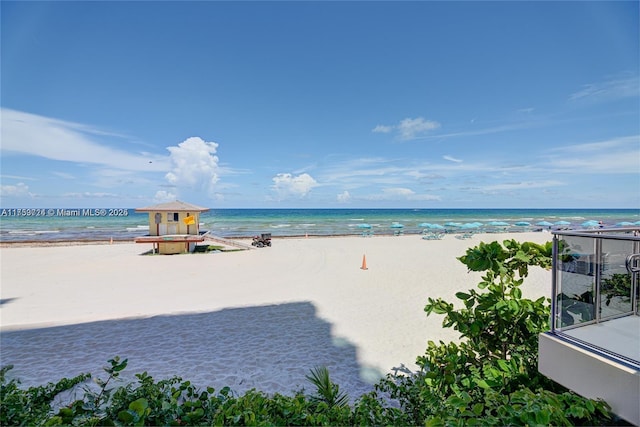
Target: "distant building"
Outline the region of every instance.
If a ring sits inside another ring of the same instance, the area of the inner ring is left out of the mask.
[[[208,211],[210,209],[175,200],[177,201],[134,209],[138,212],[149,212],[149,235],[135,238],[135,243],[153,243],[154,253],[167,254],[174,254],[192,252],[196,243],[205,240],[200,234],[199,225],[200,213]]]

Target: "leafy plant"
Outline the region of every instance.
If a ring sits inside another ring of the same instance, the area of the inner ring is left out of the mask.
[[[567,326],[572,325],[576,322],[571,314],[579,316],[581,322],[593,320],[595,307],[592,291],[587,291],[579,295],[567,296],[564,292],[557,296],[557,300],[561,307],[561,318],[562,326]]]
[[[503,242],[481,243],[458,259],[472,271],[484,272],[478,288],[456,294],[462,308],[440,298],[429,298],[424,310],[428,315],[437,314],[444,315],[443,326],[460,332],[460,342],[440,343],[429,342],[425,354],[416,360],[421,370],[413,376],[389,375],[380,387],[398,400],[404,412],[411,416],[410,424],[445,425],[475,424],[488,425],[535,424],[571,425],[592,424],[609,421],[608,407],[605,402],[588,400],[568,392],[539,373],[537,369],[538,334],[549,329],[550,302],[543,297],[533,301],[522,297],[521,287],[531,267],[551,268],[552,246],[550,242],[543,245],[508,240]]]
[[[612,299],[617,296],[622,297],[625,302],[630,301],[631,295],[631,274],[626,274],[616,273],[610,277],[602,280],[601,289],[601,293],[606,296],[606,305],[609,305]]]
[[[0,425],[6,426],[11,425],[24,425],[41,424],[49,415],[51,411],[51,404],[58,395],[73,388],[90,378],[90,374],[82,374],[70,379],[64,378],[56,383],[49,383],[43,386],[31,387],[25,390],[19,387],[20,381],[15,379],[7,380],[6,374],[13,368],[13,365],[8,365],[0,369]]]
[[[316,388],[316,394],[310,398],[313,401],[326,403],[330,408],[336,406],[343,407],[349,404],[349,398],[347,394],[339,390],[339,385],[334,383],[330,380],[329,371],[325,366],[313,368],[311,371],[306,377]]]

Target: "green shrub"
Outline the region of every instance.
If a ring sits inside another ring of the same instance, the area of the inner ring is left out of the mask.
[[[443,327],[453,328],[460,333],[460,343],[429,342],[425,354],[416,359],[421,371],[411,377],[391,375],[381,382],[380,389],[388,392],[399,401],[402,409],[411,416],[411,424],[446,425],[458,424],[511,425],[547,424],[558,425],[591,425],[610,422],[609,406],[604,402],[589,400],[568,392],[539,373],[537,369],[538,334],[548,330],[550,313],[549,300],[542,297],[534,301],[523,298],[520,287],[532,266],[547,268],[551,267],[552,243],[542,245],[526,242],[521,244],[514,240],[506,240],[502,246],[499,242],[481,243],[458,259],[472,271],[484,271],[478,291],[458,292],[455,297],[461,302],[462,309],[442,299],[429,299],[425,309],[427,315],[437,314],[444,315]]]

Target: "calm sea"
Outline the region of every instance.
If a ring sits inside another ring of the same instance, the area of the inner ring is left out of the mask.
[[[262,233],[270,233],[274,236],[305,236],[353,235],[362,233],[361,224],[369,224],[374,234],[392,234],[397,228],[390,227],[395,223],[400,223],[405,234],[419,233],[423,230],[422,223],[433,223],[443,225],[450,223],[477,223],[477,230],[491,231],[490,223],[496,221],[508,223],[507,230],[535,230],[549,227],[535,224],[544,221],[555,223],[561,221],[569,223],[557,226],[565,228],[581,228],[586,221],[601,221],[605,227],[613,227],[622,222],[640,222],[640,209],[212,209],[200,216],[200,229],[222,237],[249,237]],[[57,209],[0,209],[0,242],[92,240],[128,240],[148,234],[148,213],[136,213],[133,209],[98,210],[94,209],[67,209],[69,216]],[[447,230],[456,231],[460,228],[448,225]],[[530,226],[514,225],[526,221]]]

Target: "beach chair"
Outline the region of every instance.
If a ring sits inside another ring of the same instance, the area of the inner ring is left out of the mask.
[[[427,240],[440,240],[444,238],[444,233],[428,232],[430,233],[423,233],[422,239]]]
[[[394,236],[400,236],[404,235],[404,233],[402,229],[398,229],[394,231]]]
[[[473,237],[473,233],[471,232],[467,232],[465,233],[456,235],[456,239],[457,238],[461,240],[471,239]]]

